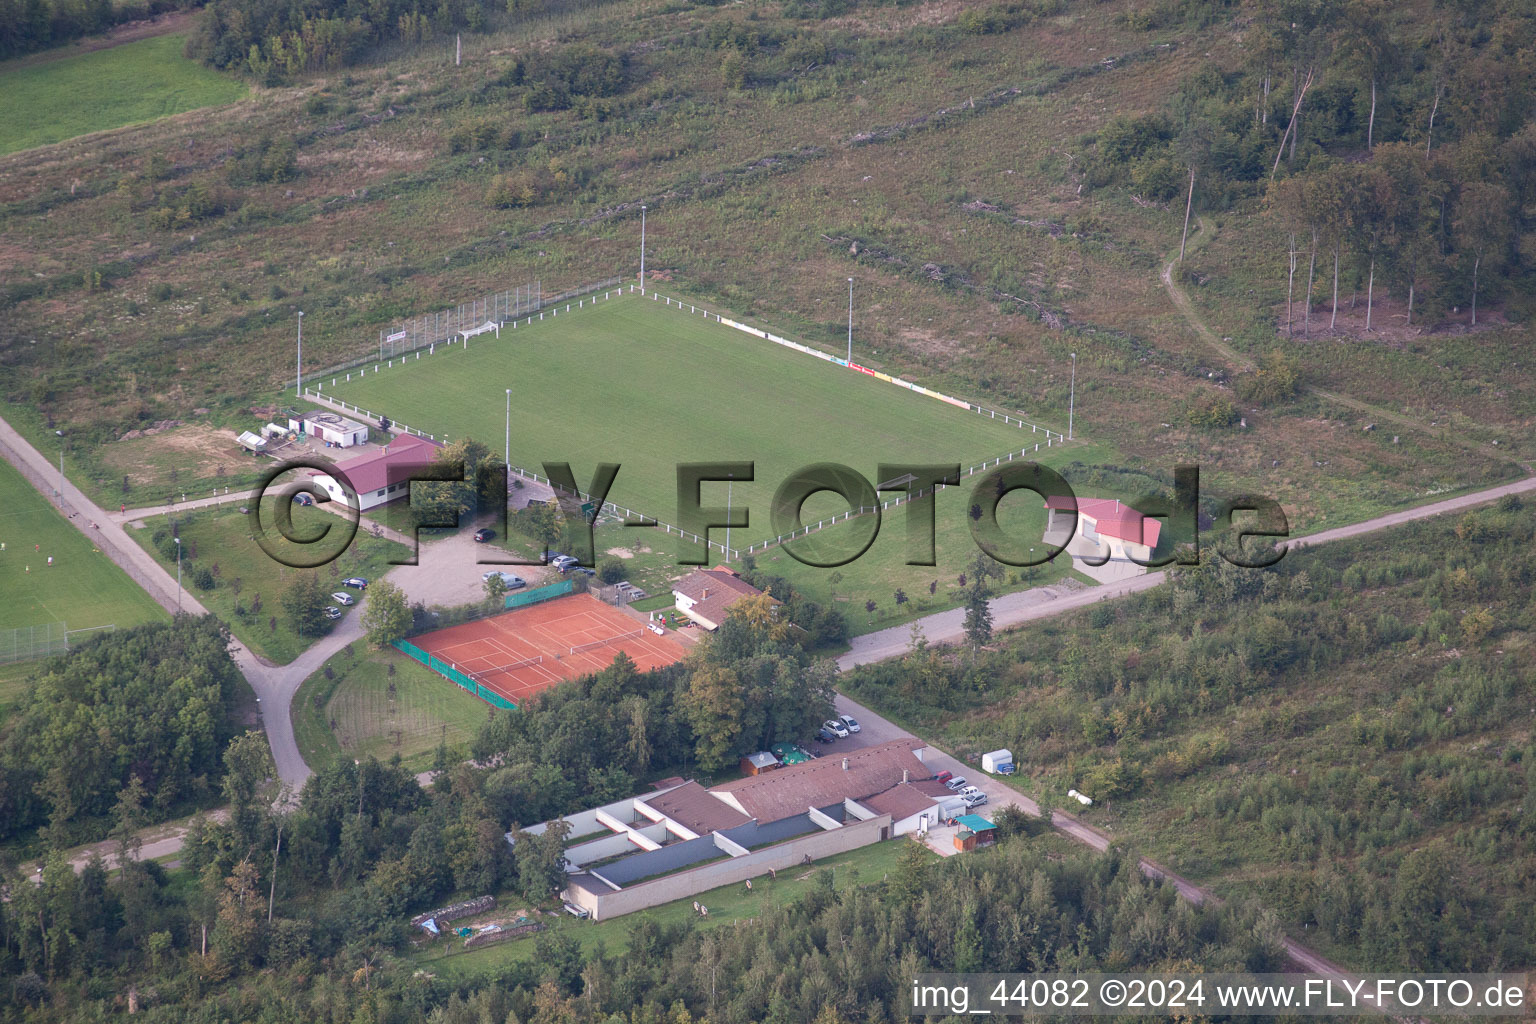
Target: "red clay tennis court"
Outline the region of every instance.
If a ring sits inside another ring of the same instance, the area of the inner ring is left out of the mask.
[[[596,672],[608,667],[620,651],[626,653],[642,671],[675,663],[685,655],[684,647],[675,640],[652,633],[644,623],[588,594],[574,594],[413,638],[414,645],[467,674],[485,686],[520,705],[531,695],[565,680]]]

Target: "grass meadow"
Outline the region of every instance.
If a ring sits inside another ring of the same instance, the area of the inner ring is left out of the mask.
[[[0,64],[0,91],[6,116],[0,119],[0,155],[107,129],[143,122],[202,107],[230,103],[244,96],[248,89],[242,82],[207,68],[181,55],[186,37],[173,34],[135,41],[111,48],[7,70]]]
[[[362,527],[340,557],[314,570],[294,569],[268,554],[257,542],[255,514],[242,514],[234,504],[173,514],[183,545],[183,585],[187,592],[229,625],[232,632],[258,654],[282,665],[294,660],[313,640],[296,634],[280,600],[299,572],[316,571],[327,592],[340,589],[340,580],[356,574],[374,580],[388,568],[388,559],[406,556],[404,545],[370,536]],[[343,537],[346,520],[316,507],[293,506],[293,535],[303,538],[314,537],[319,529],[329,529],[328,539],[304,554],[335,550],[332,539]],[[177,572],[173,545],[168,556],[162,546],[173,525],[170,515],[145,519],[143,528],[127,531],[173,575]],[[262,506],[262,525],[265,535],[274,539],[274,551],[290,560],[307,546],[280,541],[274,518],[277,499],[268,497]],[[206,591],[195,586],[193,567],[206,567],[214,577],[214,587]],[[344,615],[360,615],[360,605],[343,609]]]
[[[896,870],[907,839],[878,843],[822,860],[798,871],[782,871],[778,880],[757,879],[750,891],[740,882],[640,912],[601,922],[581,921],[561,912],[558,918],[542,918],[550,929],[565,932],[587,951],[603,943],[610,955],[626,951],[633,927],[646,919],[668,926],[691,921],[700,930],[729,926],[757,917],[770,908],[785,905],[812,889],[820,872],[830,872],[832,887],[837,890],[879,883]],[[533,936],[475,950],[464,950],[460,939],[437,940],[415,955],[415,959],[434,974],[455,980],[498,971],[502,966],[531,958],[536,950]],[[509,894],[501,905],[509,909],[528,905],[517,896]],[[710,908],[708,918],[699,918],[692,909],[694,900]]]
[[[694,462],[751,461],[756,465],[753,481],[705,484],[701,503],[751,509],[749,525],[732,533],[734,548],[776,536],[769,513],[774,491],[793,471],[823,461],[851,464],[874,483],[877,463],[957,463],[964,467],[1043,441],[1046,434],[1019,429],[734,330],[629,292],[573,312],[472,341],[334,386],[335,397],[442,437],[472,436],[496,447],[506,425],[505,389],[513,389],[511,461],[536,472],[544,461],[568,461],[584,485],[600,461],[622,465],[608,499],[665,522],[677,523],[677,464]],[[807,501],[803,515],[809,522],[847,507],[830,492]]]
[[[297,740],[306,762],[316,771],[337,756],[360,758],[371,755],[385,761],[397,753],[415,771],[430,769],[434,750],[444,741],[458,758],[463,756],[468,743],[487,718],[491,707],[411,659],[391,649],[375,651],[342,650],[301,685],[292,708]]]
[[[1141,29],[1134,0],[1071,0],[1060,14],[1007,32],[977,36],[956,23],[961,6],[870,7],[824,23],[784,10],[757,10],[749,28],[775,36],[755,50],[742,88],[721,82],[719,32],[743,31],[740,7],[619,2],[490,34],[464,33],[462,66],[449,39],[390,50],[379,62],[261,92],[261,101],[210,109],[0,159],[0,226],[12,247],[0,262],[0,304],[12,337],[3,402],[29,410],[15,426],[46,450],[55,420],[71,428],[70,474],[102,502],[120,501],[122,470],[76,452],[109,450],[125,428],[207,407],[224,428],[257,428],[292,366],[295,312],[303,305],[305,366],[339,365],[367,353],[382,327],[537,278],[547,293],[635,271],[639,204],[649,203],[648,265],[659,289],[836,352],[845,344],[848,276],[855,278],[854,355],[860,362],[1056,426],[1066,424],[1075,352],[1076,435],[1111,447],[1122,465],[1199,464],[1208,489],[1275,496],[1301,528],[1339,524],[1519,474],[1536,402],[1521,326],[1400,339],[1285,339],[1309,384],[1334,390],[1357,405],[1306,397],[1269,408],[1241,408],[1246,427],[1193,428],[1189,403],[1230,394],[1231,366],[1190,328],[1157,277],[1178,242],[1183,212],[1090,185],[1082,169],[1110,120],[1157,111],[1186,78],[1211,65],[1229,71],[1245,60],[1238,32],[1176,23]],[[1276,345],[1275,310],[1286,298],[1283,229],[1257,201],[1201,211],[1213,234],[1195,236],[1190,296],[1212,332],[1249,359]],[[522,87],[501,84],[515,57],[580,42],[629,55],[623,92],[589,108],[527,112]],[[617,430],[586,366],[569,382],[491,374],[476,407],[446,410],[496,444],[506,386],[598,434]],[[293,137],[299,150],[290,180],[252,183],[236,172],[263,139]],[[503,209],[488,199],[498,176],[524,176],[540,185],[531,203]],[[218,198],[218,213],[166,228],[158,211],[180,209],[195,186]],[[867,473],[857,442],[808,421],[797,428]],[[659,461],[703,440],[650,436]],[[770,391],[744,411],[779,416],[786,400]],[[220,483],[186,470],[177,482],[190,491]],[[642,381],[664,380],[677,364],[640,367]],[[629,487],[648,449],[627,462],[618,489]],[[580,462],[579,446],[535,454]],[[804,55],[809,36],[826,43],[827,57]],[[671,508],[670,470],[654,488]]]
[[[169,618],[161,607],[72,524],[11,465],[0,460],[0,540],[6,547],[0,554],[0,631],[61,621],[71,630],[108,625],[125,627]],[[54,565],[46,564],[51,555]]]

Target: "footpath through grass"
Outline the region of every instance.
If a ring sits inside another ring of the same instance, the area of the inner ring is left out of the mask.
[[[61,621],[71,630],[112,624],[123,627],[169,618],[162,608],[69,521],[11,465],[0,460],[0,542],[6,546],[0,555],[0,631]]]
[[[232,102],[247,94],[246,85],[184,57],[185,35],[165,35],[102,50],[0,72],[0,154],[57,142],[87,133],[143,122],[207,106]]]
[[[361,528],[339,558],[314,570],[292,568],[268,554],[255,540],[256,515],[240,513],[238,505],[227,505],[174,514],[183,544],[182,576],[184,589],[230,626],[231,631],[257,654],[281,665],[290,662],[316,639],[298,635],[280,600],[300,572],[316,572],[326,593],[342,590],[341,580],[356,574],[375,581],[389,568],[389,560],[406,558],[408,549],[395,542],[371,536]],[[176,569],[175,546],[170,540],[172,521],[167,515],[144,520],[142,529],[130,527],[128,533],[175,575]],[[293,534],[308,537],[321,528],[330,528],[332,537],[344,536],[347,520],[319,508],[293,506]],[[267,537],[276,537],[275,516],[276,498],[266,498],[262,507],[262,526]],[[205,568],[213,577],[212,589],[199,588],[197,571]],[[299,548],[278,544],[279,553],[290,559]],[[359,614],[359,605],[343,609],[344,615]]]
[[[796,470],[824,460],[851,465],[874,484],[879,463],[959,463],[962,468],[1044,440],[1046,435],[1003,423],[740,332],[626,292],[574,311],[458,345],[334,386],[335,397],[441,437],[473,436],[499,450],[506,426],[506,388],[512,388],[511,453],[513,464],[540,472],[544,461],[569,461],[584,487],[600,461],[622,464],[608,499],[669,523],[677,520],[677,464],[690,462],[747,461],[755,463],[755,480],[704,484],[703,505],[750,509],[750,526],[732,532],[734,546],[771,538],[770,506],[776,488]],[[838,496],[826,492],[807,501],[803,515],[809,523],[847,508]]]
[[[465,756],[467,744],[489,717],[490,706],[393,649],[366,651],[361,642],[331,658],[321,670],[306,678],[293,702],[292,713],[297,741],[306,762],[316,771],[340,755],[359,759],[371,755],[385,761],[398,752],[412,771],[428,770],[439,742],[446,742],[455,759]]]

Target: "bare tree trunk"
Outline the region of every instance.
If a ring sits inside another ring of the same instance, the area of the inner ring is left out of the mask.
[[[1368,121],[1368,152],[1372,148],[1373,144],[1374,117],[1376,109],[1376,94],[1377,88],[1374,74],[1371,81],[1371,103]]]
[[[269,893],[269,902],[267,922],[270,926],[272,920],[275,897],[275,888],[277,873],[278,858],[281,845],[281,837],[282,829],[280,823],[277,832],[271,883]]]
[[[1268,100],[1270,89],[1270,77],[1266,75],[1263,82],[1263,91],[1262,114],[1261,125],[1267,125],[1267,120]]]
[[[1290,241],[1287,308],[1287,317],[1286,324],[1288,336],[1293,336],[1292,319],[1294,281],[1297,253],[1296,254],[1294,232],[1290,236]]]
[[[1271,181],[1275,177],[1280,162],[1285,153],[1286,142],[1295,127],[1300,108],[1307,91],[1312,83],[1315,75],[1314,69],[1309,68],[1308,76],[1302,84],[1293,107],[1291,119],[1282,138],[1271,172]]]
[[[1339,245],[1336,241],[1334,253],[1333,268],[1333,283],[1332,304],[1330,322],[1330,330],[1334,330],[1336,323],[1338,300]]]
[[[1371,325],[1373,298],[1374,266],[1374,254],[1371,259],[1368,282],[1368,295],[1367,318],[1365,328],[1366,333],[1371,330]]]
[[[1187,241],[1188,227],[1192,205],[1192,195],[1195,179],[1195,169],[1191,165],[1190,172],[1190,178],[1183,229],[1183,234],[1181,238],[1180,263],[1184,259]]]
[[[1426,143],[1426,155],[1429,155],[1432,141],[1433,126],[1442,89],[1437,87],[1434,101],[1429,119],[1427,140]]]
[[[1415,289],[1415,285],[1411,281],[1409,292],[1406,325],[1411,326]]]
[[[1310,314],[1311,296],[1315,269],[1316,247],[1316,233],[1315,228],[1312,233],[1312,244],[1309,259],[1309,267],[1304,304],[1304,337],[1310,337]]]
[[[1476,307],[1478,288],[1478,273],[1480,262],[1480,254],[1475,258],[1474,265],[1473,290],[1472,296],[1471,317],[1471,323],[1474,327],[1476,323]]]

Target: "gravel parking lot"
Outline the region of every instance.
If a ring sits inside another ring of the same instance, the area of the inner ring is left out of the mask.
[[[494,565],[494,559],[510,557],[502,548],[473,542],[473,526],[466,525],[453,535],[423,540],[420,545],[415,566],[400,566],[389,572],[389,579],[401,587],[413,603],[419,601],[428,606],[451,606],[473,602],[484,597],[482,574],[493,567],[512,573],[528,581],[531,588],[560,575],[548,566]]]

